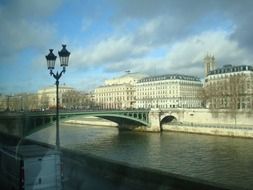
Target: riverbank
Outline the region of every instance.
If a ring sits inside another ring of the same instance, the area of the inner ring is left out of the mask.
[[[253,138],[253,126],[251,125],[238,126],[236,127],[233,125],[210,125],[191,123],[186,124],[180,123],[182,124],[164,124],[161,128],[165,131],[181,132],[190,133],[203,134],[212,135],[225,136],[232,137],[249,138]]]
[[[249,138],[253,138],[253,125],[239,125],[235,127],[234,125],[208,124],[190,123],[184,122],[186,123],[179,123],[163,124],[161,127],[163,131],[183,132],[186,133],[205,134],[210,135],[225,136],[232,137]],[[84,117],[86,118],[65,121],[64,123],[71,124],[76,124],[85,126],[86,125],[96,126],[111,127],[118,127],[118,124],[101,118],[93,117]],[[133,130],[141,132],[150,132],[147,128],[146,126],[139,126],[141,127],[133,128]]]

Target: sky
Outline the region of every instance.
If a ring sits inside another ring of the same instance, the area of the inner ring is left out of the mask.
[[[45,57],[52,48],[57,56],[62,44],[66,44],[68,49],[71,53],[66,73],[60,78],[60,84],[65,84],[83,91],[90,91],[103,84],[105,80],[124,75],[127,71],[144,73],[149,75],[172,74],[183,74],[204,77],[204,70],[203,59],[207,54],[215,56],[216,63],[219,67],[225,64],[242,65],[252,65],[253,61],[253,10],[253,0],[42,0],[0,0],[0,94],[13,94],[25,92],[35,93],[40,89],[55,84],[55,79],[49,73]],[[55,73],[61,70],[58,56],[56,63]]]

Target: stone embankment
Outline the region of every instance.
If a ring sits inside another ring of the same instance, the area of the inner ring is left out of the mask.
[[[187,122],[181,123],[183,122],[173,122],[169,124],[163,124],[161,127],[163,131],[170,131],[179,132],[192,133],[203,134],[214,135],[223,136],[236,137],[253,138],[253,125],[240,124],[234,125],[236,124],[228,124],[212,123],[204,124],[206,123]],[[118,124],[101,118],[93,117],[84,117],[86,118],[65,121],[65,123],[71,124],[86,125],[102,126],[107,127],[116,127],[119,125]],[[148,126],[138,126],[140,127],[133,128],[133,130],[143,132],[154,132],[150,129],[146,127]]]
[[[239,125],[237,126],[233,125],[207,124],[187,123],[174,123],[170,124],[164,124],[162,127],[163,130],[166,131],[182,132],[191,133],[203,134],[214,135],[225,136],[234,137],[253,138],[253,125]]]

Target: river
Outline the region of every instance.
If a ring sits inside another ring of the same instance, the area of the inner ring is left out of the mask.
[[[153,168],[169,172],[193,177],[210,181],[252,189],[253,185],[253,140],[249,139],[225,137],[204,135],[181,133],[172,132],[152,133],[120,131],[116,128],[82,125],[61,124],[60,131],[60,140],[61,146],[87,153],[87,152],[99,156],[129,163],[135,165]],[[55,125],[35,133],[28,137],[32,139],[53,144],[55,143]]]

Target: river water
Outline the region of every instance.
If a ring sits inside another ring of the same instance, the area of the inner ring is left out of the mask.
[[[178,174],[230,185],[234,185],[250,189],[253,189],[253,140],[249,139],[213,136],[192,134],[171,132],[153,133],[118,131],[118,128],[92,126],[61,124],[60,131],[61,146],[83,152],[88,153],[115,160],[129,163],[133,165],[143,166]],[[28,137],[32,139],[53,144],[55,143],[55,126],[53,126],[42,130]]]

